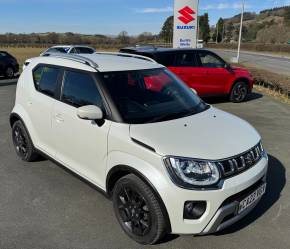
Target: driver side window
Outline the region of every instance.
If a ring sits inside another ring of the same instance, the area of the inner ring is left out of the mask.
[[[202,66],[208,68],[224,68],[225,66],[225,62],[215,55],[211,53],[203,52],[199,52],[199,55]]]
[[[65,103],[71,105],[78,108],[83,106],[90,105],[95,105],[101,108],[103,108],[102,98],[98,90],[95,82],[92,77],[88,74],[83,72],[67,71],[66,70],[62,89],[62,93],[61,100]]]

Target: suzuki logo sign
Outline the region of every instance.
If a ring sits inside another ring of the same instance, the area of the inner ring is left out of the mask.
[[[175,0],[174,7],[174,27],[173,48],[196,48],[197,44],[197,28],[198,4],[199,0]]]
[[[185,7],[178,11],[178,12],[182,15],[178,17],[179,20],[185,24],[187,24],[196,19],[193,16],[196,12],[193,10],[188,6]]]

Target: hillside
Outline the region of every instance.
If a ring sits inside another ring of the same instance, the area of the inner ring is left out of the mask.
[[[264,10],[257,14],[257,13],[246,12],[244,16],[243,37],[244,41],[252,42],[267,43],[287,43],[290,39],[290,6],[285,6],[287,7],[283,7],[272,9]],[[238,37],[240,21],[240,14],[230,18],[224,19],[224,41],[229,42],[233,42],[237,41]]]

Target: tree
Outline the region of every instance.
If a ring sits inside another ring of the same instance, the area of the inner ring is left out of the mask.
[[[164,23],[161,31],[159,35],[161,38],[162,39],[167,42],[171,42],[173,38],[173,26],[174,18],[175,17],[171,16],[169,17],[168,17]]]
[[[290,24],[290,7],[289,7],[285,9],[285,21],[289,26]]]
[[[146,43],[151,41],[155,38],[154,37],[151,32],[144,32],[140,34],[137,39],[139,41],[137,42],[142,42]]]
[[[217,23],[216,26],[216,28],[212,38],[213,38],[213,40],[218,42],[218,43],[223,41],[224,37],[224,20],[221,18],[220,18]]]
[[[230,22],[226,25],[225,26],[225,40],[228,42],[232,41],[234,37],[233,34],[235,28],[234,27],[234,26],[232,22]]]
[[[208,13],[206,13],[202,16],[200,16],[199,21],[199,36],[203,41],[207,43],[209,41],[210,37],[210,31],[209,20]]]
[[[124,31],[120,32],[118,36],[118,40],[119,40],[121,44],[128,44],[130,41],[130,39],[127,31]]]
[[[59,43],[59,35],[57,33],[53,32],[51,34],[50,32],[47,36],[47,39],[48,43],[52,44],[56,44]]]

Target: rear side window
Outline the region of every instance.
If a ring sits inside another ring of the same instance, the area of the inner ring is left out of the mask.
[[[176,63],[177,66],[186,67],[196,67],[197,65],[195,55],[194,53],[184,52],[182,53],[177,54]]]
[[[75,53],[82,54],[90,54],[94,53],[94,50],[90,48],[84,47],[76,47],[75,49]]]
[[[70,71],[66,71],[64,80],[63,84],[62,95],[61,99],[63,102],[78,108],[79,107],[87,105],[95,105],[101,108],[103,107],[102,102],[101,96],[98,90],[95,82],[93,78],[87,73]]]
[[[49,96],[54,97],[55,95],[57,84],[58,77],[60,72],[60,69],[56,67],[46,66],[39,66],[33,72],[33,76],[35,87],[38,91]]]
[[[158,63],[163,65],[167,67],[174,66],[174,62],[175,56],[173,53],[160,53],[156,55],[156,59]]]

